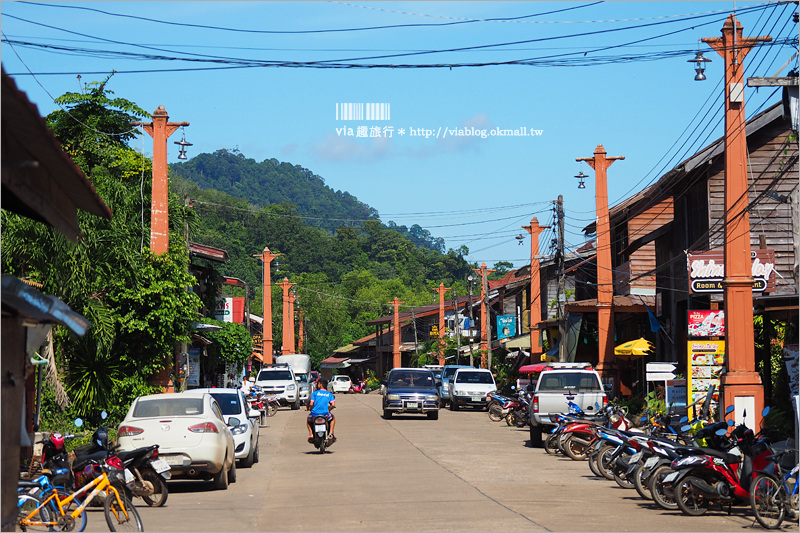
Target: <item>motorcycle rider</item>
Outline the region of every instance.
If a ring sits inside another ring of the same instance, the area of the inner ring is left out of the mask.
[[[335,419],[329,408],[335,407],[335,398],[333,394],[327,390],[327,380],[320,378],[318,383],[319,387],[311,396],[307,409],[311,411],[307,419],[307,425],[309,432],[308,442],[313,443],[314,437],[312,427],[313,419],[318,416],[326,417],[330,424],[330,435],[334,442],[336,439],[334,431]]]

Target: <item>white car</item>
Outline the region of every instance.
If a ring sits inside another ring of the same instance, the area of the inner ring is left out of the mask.
[[[455,412],[462,406],[466,405],[483,408],[488,406],[487,395],[497,389],[493,376],[488,369],[468,368],[458,368],[449,383],[450,409]]]
[[[349,376],[339,375],[333,377],[330,383],[330,389],[332,393],[341,392],[349,392],[351,387],[351,380]]]
[[[118,429],[118,443],[124,452],[155,444],[159,445],[159,458],[170,464],[172,477],[186,477],[212,479],[216,489],[227,489],[229,482],[235,482],[236,474],[233,437],[218,403],[209,393],[188,391],[183,393],[171,393],[143,396],[135,399]],[[231,417],[227,423],[233,426],[250,423],[245,419],[241,420]]]
[[[281,404],[290,406],[292,410],[297,410],[300,406],[300,401],[299,388],[292,370],[287,364],[275,364],[271,365],[264,365],[257,376],[255,383],[262,391],[268,395],[277,395]]]
[[[219,388],[210,388],[206,389],[193,389],[187,392],[207,392],[218,402],[226,423],[229,423],[230,418],[234,417],[240,421],[246,422],[230,428],[235,446],[235,457],[239,462],[240,467],[249,468],[259,460],[259,448],[258,444],[260,411],[249,408],[241,389]]]

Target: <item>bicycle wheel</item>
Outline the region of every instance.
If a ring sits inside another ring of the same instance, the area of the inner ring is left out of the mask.
[[[50,526],[46,525],[37,525],[31,524],[28,522],[39,523],[53,523],[52,511],[47,506],[40,508],[37,512],[36,510],[42,502],[31,495],[23,494],[18,496],[18,525],[22,532],[33,531],[51,531]]]
[[[763,474],[757,476],[752,486],[750,494],[750,501],[753,512],[758,522],[766,529],[775,529],[779,528],[784,519],[785,507],[785,493],[781,484],[771,477]]]
[[[119,494],[119,501],[113,491],[109,491],[106,496],[104,511],[105,516],[109,530],[113,532],[119,531],[143,532],[143,527],[142,522],[138,512],[129,499],[122,493]]]

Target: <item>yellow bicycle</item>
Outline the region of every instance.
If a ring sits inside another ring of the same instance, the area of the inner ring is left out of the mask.
[[[77,491],[62,499],[65,494],[54,491],[28,514],[21,513],[18,522],[21,529],[26,532],[29,528],[46,527],[51,530],[70,532],[75,528],[77,518],[81,517],[89,503],[102,491],[106,494],[104,509],[105,518],[110,531],[122,531],[143,532],[142,521],[137,511],[123,491],[122,495],[115,487],[109,477],[109,467],[97,465],[100,474]],[[91,491],[82,503],[75,510],[69,511],[70,504],[77,498]],[[124,479],[120,471],[113,469],[111,474],[115,479]]]

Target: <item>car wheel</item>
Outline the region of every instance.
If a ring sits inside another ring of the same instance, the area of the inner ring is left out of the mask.
[[[531,446],[535,448],[540,448],[542,445],[542,426],[535,426],[531,425],[530,428],[530,436]]]
[[[259,443],[257,439],[256,446],[253,457],[254,463],[258,463],[259,461]]]
[[[231,465],[231,467],[229,471],[228,476],[229,483],[235,483],[236,481],[237,476],[236,465],[236,461],[234,460]]]
[[[254,458],[255,451],[255,447],[251,445],[250,451],[247,457],[243,458],[239,460],[240,466],[243,468],[251,468],[255,461]]]
[[[453,411],[458,411],[459,409],[458,400],[454,399],[452,399],[450,405],[450,410]]]
[[[430,420],[438,420],[439,414],[439,412],[437,411],[429,411],[427,414],[427,418]]]
[[[300,402],[298,398],[291,406],[291,410],[299,410],[300,406]]]
[[[392,411],[388,410],[389,409],[384,409],[383,411],[383,415],[384,419],[388,419],[387,420],[392,418]]]
[[[228,470],[223,465],[219,472],[213,476],[213,480],[214,488],[218,490],[227,490],[229,482],[228,477]]]

